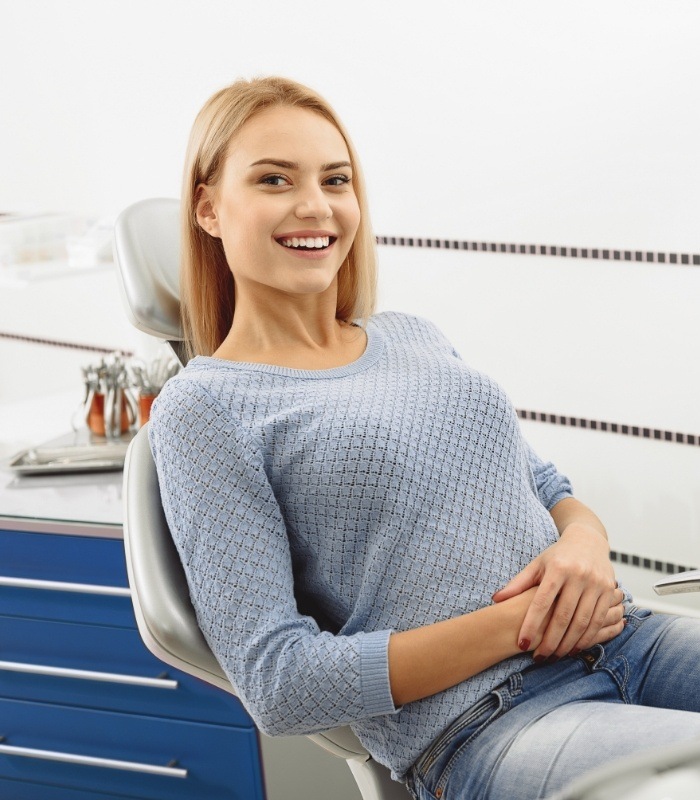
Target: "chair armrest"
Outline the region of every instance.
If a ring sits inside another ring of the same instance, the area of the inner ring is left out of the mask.
[[[692,570],[678,573],[655,583],[653,587],[655,592],[659,595],[665,595],[682,593],[700,591],[700,570]]]

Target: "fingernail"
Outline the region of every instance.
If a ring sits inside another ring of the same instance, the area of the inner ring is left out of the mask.
[[[577,655],[581,652],[581,649],[579,648],[575,648],[570,652],[570,656],[573,657],[574,657]]]
[[[525,638],[523,638],[518,642],[518,646],[521,651],[525,652],[529,650],[530,648],[531,643],[529,639]]]
[[[548,658],[546,660],[547,664],[551,664],[556,663],[559,659],[559,657],[553,654]]]
[[[537,664],[541,664],[547,661],[547,657],[543,655],[537,655],[533,657],[533,659]]]

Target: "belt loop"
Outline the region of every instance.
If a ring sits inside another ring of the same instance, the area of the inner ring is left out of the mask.
[[[523,685],[523,678],[521,672],[516,672],[509,677],[508,684],[508,689],[510,696],[514,698],[518,696],[522,693]]]

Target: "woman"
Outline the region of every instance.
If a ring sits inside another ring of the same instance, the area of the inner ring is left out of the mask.
[[[694,674],[700,633],[696,622],[653,616],[624,604],[609,561],[606,531],[596,516],[573,497],[568,480],[533,453],[521,437],[515,412],[499,386],[465,365],[432,322],[400,313],[373,314],[375,281],[373,240],[359,163],[345,130],[326,102],[306,87],[277,78],[234,83],[209,99],[195,122],[189,145],[183,191],[183,319],[194,359],[166,386],[154,407],[150,431],[166,515],[185,568],[195,609],[206,638],[258,726],[269,734],[309,733],[349,723],[370,752],[420,798],[542,798],[602,760],[700,733],[699,700],[667,691],[670,674]]]

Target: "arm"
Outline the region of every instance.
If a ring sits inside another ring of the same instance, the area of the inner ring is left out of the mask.
[[[549,510],[560,535],[559,541],[545,550],[501,590],[494,595],[494,601],[499,602],[532,587],[538,587],[519,633],[520,649],[527,650],[544,616],[551,613],[551,621],[535,653],[535,658],[560,657],[610,639],[622,630],[622,591],[618,589],[609,555],[609,547],[605,528],[593,512],[573,497],[564,497]]]
[[[389,643],[389,672],[393,699],[397,706],[432,695],[449,688],[499,662],[520,653],[517,643],[519,631],[536,590],[531,589],[502,602],[467,614],[412,630],[392,634]],[[536,645],[550,616],[545,614],[540,630],[533,633],[533,641]]]
[[[496,604],[455,618],[391,636],[389,647],[389,669],[394,702],[399,705],[442,691],[519,652],[534,649],[537,660],[555,653],[568,654],[576,645],[579,650],[610,639],[622,631],[622,590],[617,589],[608,556],[607,535],[598,518],[580,502],[571,497],[560,500],[552,509],[551,514],[560,533],[560,542],[548,549],[494,597]]]
[[[271,735],[309,733],[394,711],[387,670],[388,630],[337,637],[319,629],[312,618],[298,613],[286,525],[266,475],[260,443],[199,386],[175,379],[164,389],[155,406],[149,431],[158,471],[164,510],[187,576],[192,601],[201,628],[209,644],[240,697],[260,728]]]

